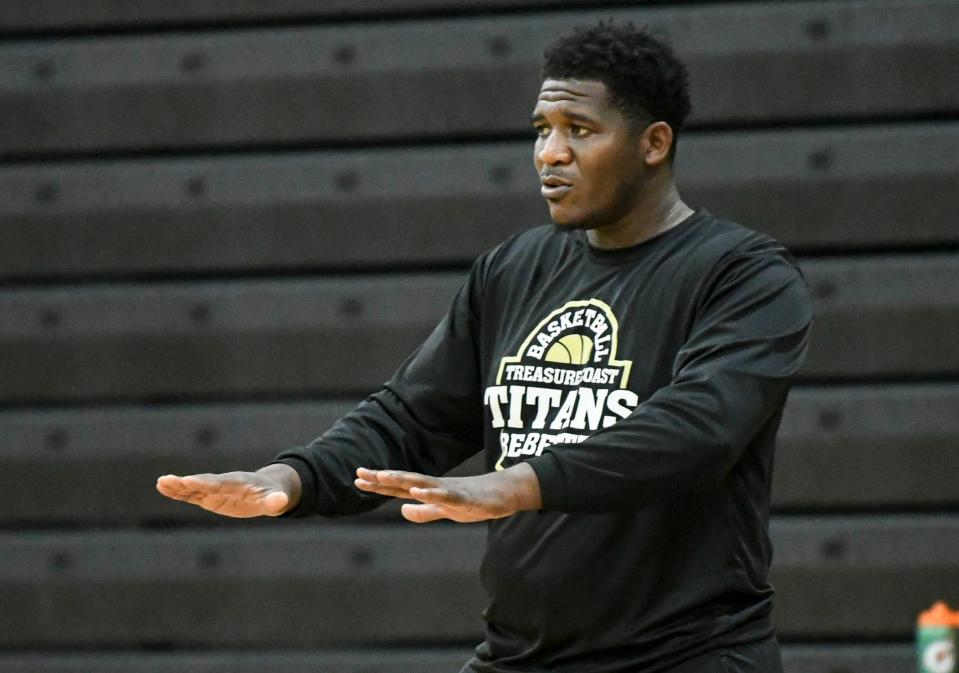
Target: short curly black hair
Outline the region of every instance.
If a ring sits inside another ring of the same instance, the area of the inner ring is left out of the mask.
[[[675,134],[670,156],[675,153],[676,141],[691,111],[688,71],[669,46],[643,29],[638,29],[632,22],[618,23],[611,20],[576,28],[573,32],[559,38],[545,49],[541,74],[543,79],[580,79],[601,81],[607,86],[614,104],[639,126],[658,121],[667,122]]]

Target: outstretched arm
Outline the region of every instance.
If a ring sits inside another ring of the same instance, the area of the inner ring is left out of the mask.
[[[541,505],[539,482],[535,472],[528,464],[522,463],[505,470],[471,477],[435,477],[411,472],[357,468],[355,484],[360,490],[385,496],[419,501],[412,504],[404,504],[401,509],[404,518],[416,523],[425,523],[443,519],[466,523],[507,517],[519,511],[540,509]]]
[[[357,466],[364,466],[378,470],[403,471],[436,475],[445,473],[482,448],[483,426],[483,408],[478,349],[482,277],[482,257],[455,297],[447,314],[421,346],[404,362],[380,391],[372,395],[313,442],[281,453],[276,459],[296,470],[302,483],[302,499],[289,515],[316,514],[338,516],[368,511],[385,501],[377,492],[357,490],[354,482]]]
[[[478,327],[477,307],[480,282],[476,263],[470,277],[455,298],[448,313],[427,340],[404,362],[391,380],[312,443],[283,451],[271,464],[255,472],[235,472],[182,476],[168,475],[158,478],[157,489],[165,496],[184,501],[225,516],[239,517],[318,514],[334,516],[368,511],[383,501],[374,491],[362,492],[353,485],[356,465],[442,474],[479,450],[482,433],[482,405],[475,337]]]

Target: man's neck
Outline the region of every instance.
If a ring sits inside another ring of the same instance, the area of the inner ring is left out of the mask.
[[[589,243],[592,247],[600,249],[613,249],[629,247],[646,241],[674,227],[695,212],[682,201],[674,185],[670,184],[663,194],[651,200],[651,205],[636,209],[628,219],[616,224],[591,229],[586,232]]]

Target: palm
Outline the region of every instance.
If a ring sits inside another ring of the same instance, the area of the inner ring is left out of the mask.
[[[289,502],[289,498],[274,481],[256,473],[246,472],[231,472],[223,474],[204,474],[184,476],[167,475],[157,479],[157,490],[165,496],[192,504],[221,515],[239,518],[247,518],[259,516],[274,516],[282,512]]]
[[[465,523],[484,521],[508,516],[515,511],[509,494],[496,484],[501,475],[495,473],[470,477],[435,477],[410,472],[386,470],[378,471],[359,467],[355,484],[361,490],[397,498],[415,500],[419,503],[404,504],[401,509],[403,516],[412,522],[423,523],[444,519]]]
[[[440,496],[443,500],[434,500],[429,507],[418,505],[403,505],[405,515],[415,521],[434,512],[444,518],[463,523],[477,522],[501,517],[511,513],[503,507],[500,494],[479,484],[475,478],[453,478],[442,479],[440,484],[432,484],[423,488],[434,488],[441,485]]]

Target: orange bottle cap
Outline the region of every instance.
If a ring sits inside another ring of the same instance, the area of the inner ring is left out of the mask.
[[[944,601],[937,601],[931,608],[919,614],[917,623],[920,627],[949,626],[956,626],[959,622],[959,613],[953,612]]]

